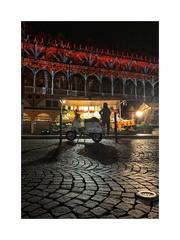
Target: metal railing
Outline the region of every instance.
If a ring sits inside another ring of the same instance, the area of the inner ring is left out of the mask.
[[[50,88],[40,87],[36,87],[35,89],[35,93],[44,95],[48,94],[51,94],[52,89]]]
[[[34,93],[42,95],[49,95],[60,96],[79,97],[112,97],[123,99],[132,100],[143,100],[151,102],[151,101],[156,102],[158,102],[159,98],[160,97],[154,96],[134,95],[127,94],[117,93],[112,94],[111,92],[102,92],[88,91],[86,92],[81,90],[77,90],[59,89],[53,89],[53,92],[51,88],[40,87],[36,87],[34,92],[34,87],[29,86],[25,86],[24,89],[24,91],[27,95],[28,93],[30,94]]]
[[[30,86],[25,86],[24,88],[24,92],[27,93],[33,93],[34,91],[34,87]]]
[[[62,95],[65,96],[63,95],[68,96],[69,95],[69,91],[71,90],[63,89],[53,89],[53,94],[56,95]]]

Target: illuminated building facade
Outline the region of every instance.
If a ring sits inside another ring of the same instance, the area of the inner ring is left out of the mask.
[[[111,101],[110,105],[114,108],[118,108],[118,101],[125,99],[131,102],[134,101],[158,104],[159,88],[159,81],[158,76],[159,68],[158,59],[145,57],[134,54],[121,53],[113,51],[95,49],[92,47],[84,47],[72,45],[61,41],[48,44],[43,41],[36,38],[32,41],[25,39],[22,40],[22,92],[23,104],[22,108],[23,114],[23,131],[26,133],[35,133],[52,122],[58,121],[59,111],[59,99],[61,98],[66,100],[65,108],[72,110],[77,109],[86,112],[95,112],[99,111],[103,101]],[[84,106],[78,106],[81,101],[87,102]],[[37,128],[40,123],[41,127]],[[36,123],[36,127],[32,126]]]

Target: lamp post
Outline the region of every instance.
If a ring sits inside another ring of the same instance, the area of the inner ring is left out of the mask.
[[[143,116],[143,112],[141,111],[137,111],[136,114],[137,117],[142,117]]]
[[[140,124],[142,120],[144,113],[143,111],[138,110],[138,112],[137,110],[135,114],[137,118],[137,124]]]
[[[118,142],[117,133],[117,114],[115,110],[114,115],[114,126],[115,140],[116,144]]]
[[[122,108],[121,110],[121,105],[127,105],[127,100],[123,100],[119,102],[119,114],[121,119],[121,114]]]
[[[61,99],[60,99],[59,103],[60,101],[60,117],[59,124],[60,128],[59,135],[59,145],[63,144],[62,143],[62,115],[63,107],[63,103],[65,103],[65,100]]]
[[[115,110],[114,117],[114,126],[115,140],[116,144],[118,142],[117,131],[117,113]],[[123,100],[119,102],[119,114],[121,119],[121,106],[122,104],[125,105],[127,104],[127,101],[125,100]]]
[[[71,89],[71,80],[70,82],[71,78],[71,67],[72,61],[69,61],[68,68],[68,87],[70,91]],[[69,93],[68,94],[69,96]]]

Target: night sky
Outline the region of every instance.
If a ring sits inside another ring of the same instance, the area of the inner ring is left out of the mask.
[[[108,48],[113,50],[126,51],[146,55],[154,57],[158,57],[159,39],[159,26],[158,22],[26,22],[25,25],[28,32],[29,30],[35,34],[41,34],[39,33],[49,34],[53,37],[58,36],[56,35],[61,34],[64,39],[73,43],[84,44],[88,44],[99,48],[104,49]]]

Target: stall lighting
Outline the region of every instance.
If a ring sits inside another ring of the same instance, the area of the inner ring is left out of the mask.
[[[137,111],[136,114],[137,117],[142,117],[143,116],[143,112],[141,111]]]
[[[92,111],[94,111],[95,107],[93,106],[89,106],[89,110]]]
[[[94,113],[94,117],[99,118],[100,118],[100,115],[98,111],[95,111]]]
[[[83,106],[83,110],[85,111],[88,111],[88,106]]]

